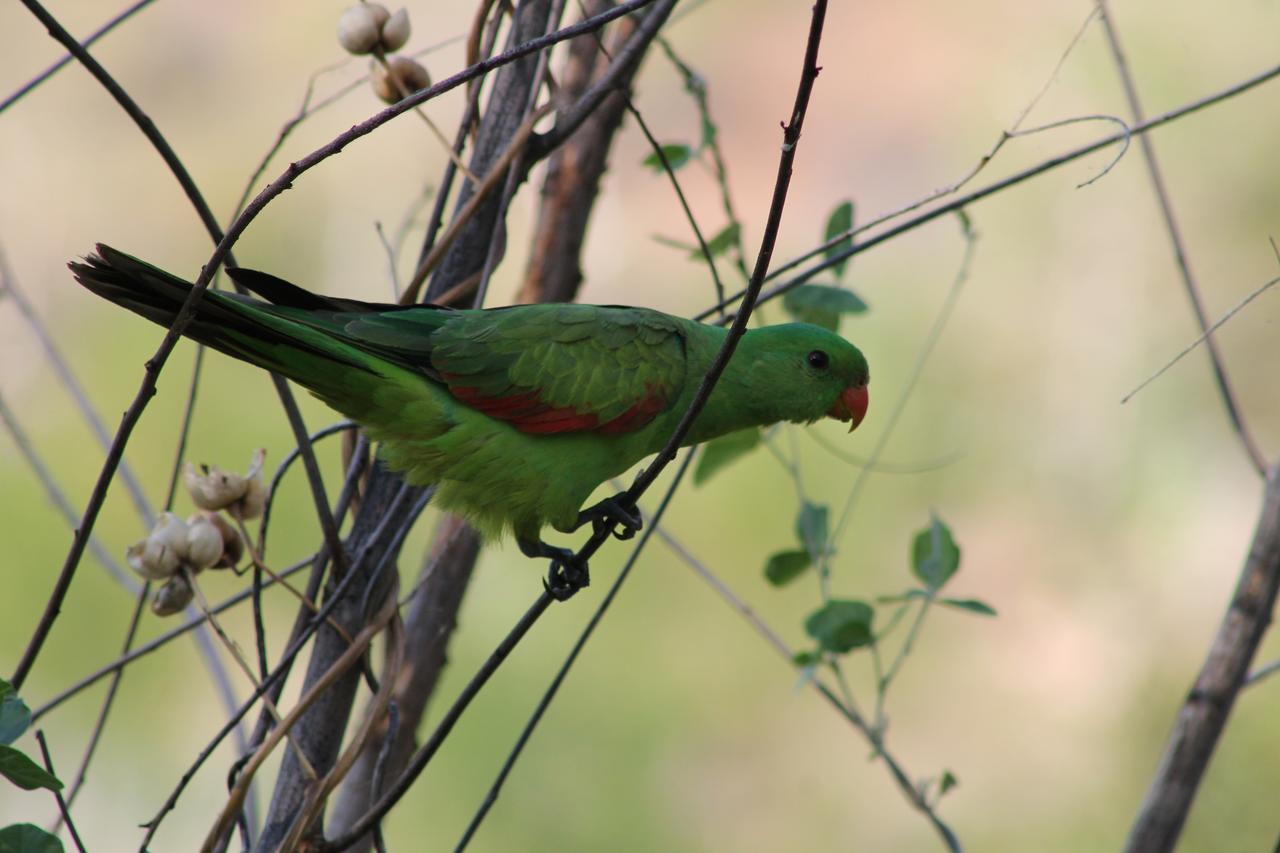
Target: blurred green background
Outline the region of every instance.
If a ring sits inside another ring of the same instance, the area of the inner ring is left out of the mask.
[[[909,537],[936,511],[950,523],[965,555],[951,592],[985,599],[1000,611],[996,620],[944,612],[932,617],[890,700],[890,747],[917,778],[952,770],[961,780],[940,811],[975,851],[1115,849],[1122,841],[1247,550],[1262,490],[1221,408],[1203,351],[1197,351],[1124,406],[1120,399],[1197,335],[1136,145],[1103,179],[1081,189],[1113,156],[1100,152],[970,208],[979,239],[969,281],[884,457],[905,466],[953,458],[920,474],[873,474],[837,544],[837,594],[868,599],[906,587]],[[654,543],[562,691],[472,848],[478,850],[920,850],[938,846],[860,738],[662,544]],[[853,197],[863,221],[963,177],[1052,77],[1025,127],[1083,114],[1128,114],[1097,22],[1053,75],[1089,3],[833,2],[777,259],[812,248],[833,206]],[[76,289],[63,265],[101,240],[192,278],[209,253],[208,239],[160,160],[88,74],[71,66],[0,116],[0,249],[110,428],[130,402],[162,332]],[[166,3],[147,10],[93,50],[166,134],[224,219],[257,162],[298,107],[310,74],[342,58],[332,33],[343,4]],[[257,220],[236,249],[239,260],[325,292],[385,301],[392,292],[375,222],[393,232],[438,178],[444,156],[421,122],[406,115],[305,176]],[[1267,238],[1280,231],[1280,82],[1162,128],[1154,137],[1211,318],[1280,272]],[[673,45],[706,79],[749,249],[757,246],[809,16],[806,2],[697,3],[668,30]],[[75,816],[92,849],[127,849],[225,714],[192,643],[184,639],[130,667]],[[627,551],[615,543],[594,560],[596,585],[543,621],[484,693],[387,826],[391,849],[451,850],[529,712]],[[812,578],[775,591],[760,576],[766,555],[792,546],[795,494],[784,470],[763,450],[675,500],[666,527],[795,646],[819,595]],[[588,241],[582,301],[634,303],[689,314],[711,302],[706,270],[652,237],[690,238],[666,181],[640,166],[647,145],[630,122],[615,150]],[[941,220],[856,258],[847,277],[872,310],[842,327],[872,361],[874,406],[852,437],[830,423],[811,428],[852,453],[869,454],[957,269],[964,247],[954,219]],[[1149,114],[1160,113],[1274,65],[1277,5],[1123,0],[1113,10]],[[1269,680],[1243,695],[1191,815],[1182,850],[1269,850],[1277,835],[1280,680]],[[0,439],[0,672],[10,673],[39,616],[71,536],[8,435]],[[85,504],[103,456],[19,314],[0,294],[0,392],[77,508]],[[240,468],[260,445],[275,464],[293,444],[266,374],[214,354],[207,361],[188,458]],[[88,557],[24,695],[33,707],[118,653],[133,600]],[[465,603],[441,697],[451,696],[539,590],[540,572],[509,544],[487,549]],[[1248,422],[1267,453],[1280,449],[1280,294],[1265,293],[1218,335]],[[154,503],[163,501],[194,349],[180,346],[126,454]],[[637,85],[636,101],[662,141],[695,141],[699,119],[670,64],[651,55]],[[154,850],[188,849],[208,829],[233,752],[224,746],[196,778],[157,836]],[[0,91],[10,92],[59,55],[52,42],[16,3],[0,7]],[[300,472],[278,497],[270,562],[280,567],[308,553],[319,538]],[[380,108],[363,86],[298,127],[268,175]],[[103,683],[43,720],[63,779],[72,776],[105,691]],[[980,183],[1113,130],[1099,121],[1013,141],[979,179]],[[810,499],[841,506],[857,473],[799,431],[794,437]],[[471,3],[411,4],[414,49],[466,33]],[[491,305],[509,299],[522,270],[535,193],[530,185],[513,206],[508,256],[496,276]],[[96,530],[116,555],[145,532],[117,483]],[[680,174],[706,232],[722,227],[717,187],[696,163]],[[3,790],[0,821],[51,822],[51,796]],[[87,33],[116,11],[112,4],[64,2],[52,9],[76,35]],[[291,599],[273,593],[267,616],[275,653],[293,615]],[[431,528],[429,513],[408,542],[402,571],[411,579]],[[463,64],[456,41],[425,60],[438,78]],[[457,120],[462,100],[450,96],[428,107],[442,128]],[[205,575],[205,594],[218,601],[244,582]],[[325,94],[363,72],[355,60],[319,83]],[[235,610],[224,624],[251,648],[248,612]],[[303,409],[313,429],[335,418],[308,397]],[[146,614],[142,638],[175,624]],[[321,453],[336,485],[337,446]],[[849,667],[867,698],[863,659]],[[1271,636],[1259,662],[1280,654]]]

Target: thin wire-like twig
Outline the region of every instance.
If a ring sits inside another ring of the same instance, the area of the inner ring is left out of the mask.
[[[527,721],[485,797],[455,848],[456,853],[464,850],[496,801],[507,778],[581,652],[611,605],[661,521],[670,503],[687,472],[695,454],[691,450],[680,465],[671,483],[651,518],[647,519],[645,528],[614,581],[580,634]]]
[[[20,100],[72,61],[74,56],[68,53],[23,85],[0,103],[0,114]],[[155,0],[139,0],[137,2],[123,10],[79,44],[86,48],[153,2]]]
[[[1137,135],[1144,134],[1156,128],[1249,91],[1280,76],[1280,65],[1276,65],[1220,90],[1131,127],[1125,132],[1114,134],[1053,157],[945,203],[929,209],[886,230],[834,253],[800,273],[762,292],[757,301],[767,302],[805,283],[823,271],[834,265],[941,217],[959,210],[1054,169]],[[693,319],[704,320],[719,312],[721,305],[712,305],[696,315]],[[727,302],[731,304],[743,296],[744,291],[730,296]],[[870,223],[858,229],[869,228]]]
[[[1166,372],[1185,356],[1201,344],[1209,340],[1211,334],[1233,317],[1237,313],[1261,294],[1280,282],[1280,276],[1268,281],[1248,295],[1207,328],[1192,342],[1185,347],[1175,356],[1121,399],[1121,404],[1126,403],[1142,390]]]
[[[1213,336],[1198,284],[1191,270],[1187,249],[1174,213],[1171,199],[1155,154],[1154,146],[1149,136],[1142,134],[1139,142],[1177,266],[1198,325],[1202,330],[1215,381],[1228,417],[1254,468],[1263,477],[1267,469],[1267,462],[1244,418],[1242,410],[1224,364],[1224,359]],[[1106,1],[1095,0],[1111,53],[1131,112],[1135,121],[1142,124],[1144,116],[1138,93]]]
[[[67,806],[60,789],[54,788],[52,791],[58,807],[62,823],[66,826],[79,853],[85,853],[85,848],[73,822]],[[45,769],[56,778],[56,774],[43,730],[41,729],[35,731],[35,737],[40,748]]]

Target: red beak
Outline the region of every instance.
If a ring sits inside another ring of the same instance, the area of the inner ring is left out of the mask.
[[[869,404],[869,396],[866,384],[857,386],[850,386],[842,391],[828,412],[829,416],[839,420],[851,422],[850,433],[864,420]]]

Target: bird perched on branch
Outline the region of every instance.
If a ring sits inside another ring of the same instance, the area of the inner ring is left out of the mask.
[[[364,426],[386,463],[415,484],[437,483],[439,504],[468,518],[486,537],[512,532],[525,555],[552,559],[549,590],[565,598],[586,582],[586,564],[570,551],[541,541],[544,525],[568,533],[591,521],[628,536],[641,526],[635,506],[613,498],[581,511],[593,489],[663,447],[685,412],[727,334],[727,330],[642,308],[549,303],[480,310],[377,304],[317,295],[262,272],[229,268],[231,278],[265,300],[207,290],[184,334],[206,345],[296,381],[338,411]],[[868,366],[860,350],[824,328],[798,323],[748,330],[684,442],[688,446],[748,427],[832,417],[857,427],[868,409]],[[100,244],[95,253],[69,265],[77,280],[92,292],[166,327],[172,324],[192,285],[122,252]]]

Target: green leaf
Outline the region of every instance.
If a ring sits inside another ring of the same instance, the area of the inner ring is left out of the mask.
[[[795,653],[792,658],[793,661],[797,666],[804,667],[814,666],[822,662],[822,653],[818,650],[803,650]]]
[[[938,797],[940,797],[959,784],[958,778],[949,770],[944,770],[939,783]]]
[[[802,506],[795,522],[795,530],[798,541],[803,545],[809,555],[814,559],[820,557],[826,549],[828,534],[828,507],[805,502]]]
[[[832,600],[807,618],[805,624],[805,631],[817,641],[822,649],[837,653],[843,653],[869,644],[873,641],[872,626],[874,611],[868,603],[855,600]]]
[[[812,564],[809,552],[802,550],[790,550],[776,553],[769,557],[764,570],[764,574],[769,583],[776,587],[780,587],[790,582],[801,575]]]
[[[966,599],[944,598],[939,600],[939,603],[955,608],[972,612],[980,615],[989,616],[997,616],[996,610],[981,600],[973,599]]]
[[[932,519],[930,525],[915,535],[912,546],[912,565],[915,576],[930,590],[937,591],[952,577],[958,568],[960,560],[960,550],[954,541],[949,527],[935,515]]]
[[[756,427],[730,433],[706,443],[693,473],[693,481],[697,486],[704,482],[721,469],[757,447],[760,442],[760,431]]]
[[[664,172],[662,157],[666,159],[671,171],[676,171],[689,162],[693,155],[693,150],[689,145],[682,143],[660,144],[661,158],[657,151],[651,153],[642,160],[643,165],[652,169],[657,172]]]
[[[64,853],[64,848],[59,839],[33,824],[24,823],[11,825],[0,829],[0,853]]]
[[[825,233],[824,243],[843,233],[850,231],[853,227],[854,209],[852,201],[845,201],[836,207],[828,217]],[[852,238],[850,235],[824,250],[824,257],[829,260],[834,256],[852,247]],[[846,258],[835,263],[832,268],[837,278],[842,278],[850,258]]]
[[[10,746],[4,745],[0,747],[0,774],[19,787],[29,791],[38,788],[47,788],[51,790],[59,790],[64,786],[58,779],[35,763],[20,751]]]
[[[864,313],[868,308],[867,304],[850,290],[836,286],[820,284],[805,284],[788,291],[783,298],[784,309],[799,321],[811,323],[834,331],[838,330],[840,315]]]
[[[735,222],[728,225],[707,241],[707,251],[713,259],[723,254],[736,244],[740,230],[740,224]],[[705,257],[700,246],[690,252],[690,257],[696,260]]]
[[[25,732],[30,725],[31,713],[25,703],[21,700],[8,682],[0,680],[0,745],[10,744]]]

